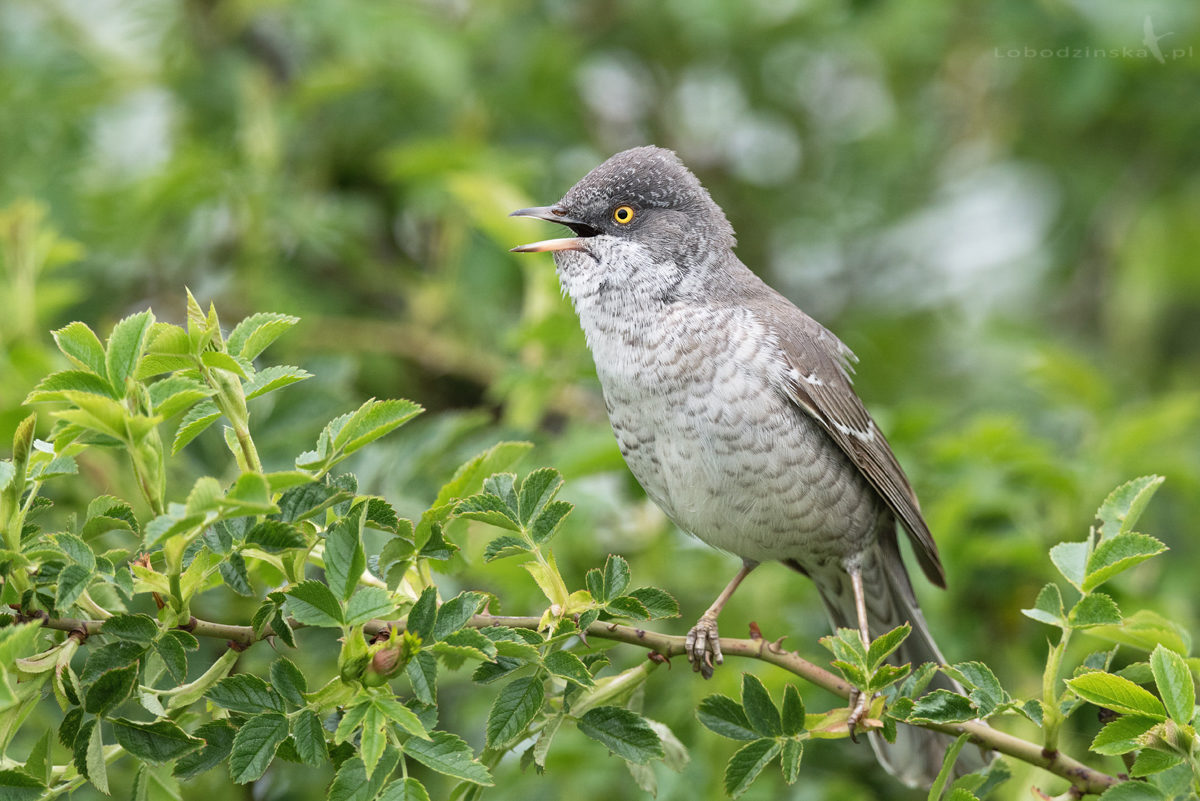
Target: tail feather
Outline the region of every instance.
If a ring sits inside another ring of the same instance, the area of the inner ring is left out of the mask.
[[[913,630],[889,661],[899,665],[909,663],[915,668],[926,662],[946,663],[932,636],[917,602],[894,539],[884,537],[877,548],[865,558],[861,567],[866,596],[870,636],[874,638],[907,622]],[[871,733],[869,740],[878,760],[885,769],[910,787],[929,787],[939,772],[946,752],[953,740],[949,735],[913,726],[900,725],[894,743],[888,743],[879,733]],[[857,628],[857,617],[849,577],[840,571],[836,574],[813,575],[833,627]],[[984,768],[990,759],[977,748],[968,747],[960,753],[955,768],[955,777]],[[965,694],[962,686],[939,671],[926,690],[944,689]]]

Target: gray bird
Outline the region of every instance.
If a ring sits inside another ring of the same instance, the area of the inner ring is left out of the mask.
[[[903,526],[926,578],[944,588],[945,574],[914,492],[885,439],[851,386],[852,352],[838,338],[758,278],[734,255],[735,235],[722,210],[673,152],[653,146],[621,151],[590,172],[555,205],[512,212],[566,226],[574,235],[513,248],[520,252],[552,252],[561,284],[575,307],[593,357],[612,426],[625,461],[648,495],[680,528],[711,546],[742,558],[742,568],[690,631],[686,641],[689,662],[707,678],[722,660],[716,617],[742,580],[761,562],[778,561],[814,580],[833,626],[859,629],[864,642],[907,621],[914,629],[898,653],[899,663],[944,663],[920,610],[899,551],[895,523]],[[871,743],[883,766],[910,786],[933,782],[949,741],[946,735],[902,726],[894,745],[872,732]],[[858,698],[851,715],[851,731],[864,714],[870,699]],[[984,764],[965,752],[958,768],[964,772]],[[940,674],[932,686],[962,690]]]

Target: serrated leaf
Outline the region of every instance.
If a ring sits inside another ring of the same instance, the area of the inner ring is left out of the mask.
[[[291,722],[291,734],[294,741],[297,753],[305,764],[316,767],[322,764],[327,758],[327,747],[324,729],[319,718],[312,709],[302,709]]]
[[[869,670],[873,671],[879,668],[883,661],[899,647],[911,631],[911,626],[904,624],[884,634],[872,641],[867,653],[866,663]]]
[[[366,560],[361,538],[364,511],[360,507],[358,511],[341,519],[327,530],[324,557],[326,576],[330,588],[339,599],[345,601],[351,597],[366,567]]]
[[[595,685],[594,679],[584,663],[573,653],[566,651],[553,651],[546,655],[543,661],[544,667],[552,674],[584,687],[591,687]]]
[[[963,733],[956,738],[946,751],[943,758],[941,767],[929,791],[928,798],[934,801],[940,799],[948,783],[952,778],[954,766],[959,754],[968,741],[970,735]]]
[[[183,376],[171,376],[151,384],[148,388],[151,404],[155,414],[167,419],[189,408],[196,403],[214,395],[213,390],[197,380]]]
[[[85,749],[82,755],[86,770],[81,771],[95,787],[105,794],[109,794],[109,788],[107,774],[107,763],[104,758],[102,728],[99,720],[95,720],[93,725],[85,731],[81,730],[81,736],[86,733],[87,737]],[[75,761],[77,766],[81,763],[79,749],[82,743],[77,739]]]
[[[236,712],[251,715],[269,711],[282,712],[287,711],[282,697],[266,681],[254,674],[241,673],[226,677],[217,682],[206,694],[207,699],[218,705]]]
[[[436,618],[432,631],[432,639],[440,640],[463,627],[475,613],[486,597],[482,593],[470,592],[463,592],[444,603],[438,608]]]
[[[461,629],[448,634],[437,642],[433,644],[432,649],[434,653],[445,658],[451,667],[457,667],[460,659],[469,658],[487,662],[495,659],[497,655],[495,644],[488,638],[476,630],[472,629]]]
[[[267,367],[255,373],[243,386],[243,392],[247,401],[254,399],[295,383],[311,378],[312,374],[298,367],[281,365]]]
[[[117,641],[100,647],[90,649],[79,679],[85,684],[88,684],[96,680],[102,674],[110,670],[127,666],[140,659],[147,652],[147,647],[143,644],[130,641]]]
[[[507,503],[500,497],[492,493],[480,493],[463,500],[455,507],[455,515],[459,517],[474,520],[516,532],[521,531],[521,525],[514,517]]]
[[[804,747],[804,742],[796,739],[789,739],[784,741],[781,753],[781,768],[785,782],[790,785],[794,784],[798,778]]]
[[[494,784],[493,778],[486,767],[474,759],[473,753],[465,741],[453,734],[441,731],[435,731],[430,734],[431,740],[425,740],[415,737],[408,739],[402,746],[404,753],[434,771],[458,779],[480,785],[490,786]]]
[[[1114,600],[1105,593],[1095,592],[1082,597],[1071,610],[1068,616],[1068,624],[1077,628],[1086,628],[1102,625],[1118,625],[1121,621],[1121,614]]]
[[[258,779],[264,774],[272,761],[281,743],[287,738],[289,730],[288,720],[285,716],[276,712],[267,712],[250,718],[240,727],[235,735],[229,761],[231,778],[238,784],[245,784]]]
[[[460,466],[451,480],[441,488],[432,507],[439,507],[450,503],[453,499],[461,498],[479,491],[485,478],[493,474],[511,467],[533,447],[531,442],[501,442]]]
[[[1142,715],[1160,720],[1166,719],[1165,710],[1162,703],[1145,689],[1124,678],[1111,674],[1097,671],[1083,674],[1067,681],[1068,686],[1081,698],[1098,706],[1127,714]]]
[[[135,757],[151,764],[164,764],[203,747],[205,741],[190,736],[175,724],[167,720],[159,720],[152,723],[142,723],[116,718],[111,721],[117,741],[128,752]]]
[[[517,537],[509,535],[502,535],[492,540],[485,549],[484,561],[488,562],[505,557],[529,552],[529,545],[523,540]]]
[[[360,625],[372,619],[379,618],[385,618],[395,610],[396,605],[386,590],[378,587],[369,586],[358,588],[348,602],[345,615],[347,625]]]
[[[536,544],[543,544],[553,535],[563,520],[574,508],[573,504],[565,501],[555,500],[545,505],[534,520],[528,531],[530,537]]]
[[[989,715],[1000,705],[1010,700],[994,673],[986,664],[976,661],[958,663],[952,667],[944,669],[945,673],[961,683],[969,690],[969,697],[982,717]]]
[[[158,637],[159,631],[158,625],[154,619],[144,614],[118,614],[105,620],[102,629],[103,633],[122,639],[148,644]]]
[[[760,736],[775,737],[782,734],[782,729],[780,713],[762,682],[752,674],[744,673],[742,679],[742,703],[751,726]]]
[[[506,685],[497,696],[490,710],[486,726],[486,744],[488,748],[504,748],[512,743],[525,732],[529,724],[541,709],[545,698],[544,681],[535,675],[518,678]]]
[[[61,612],[67,612],[87,587],[94,574],[86,568],[76,563],[72,563],[65,566],[59,573],[55,593],[55,608]]]
[[[1063,542],[1050,549],[1050,559],[1061,573],[1074,587],[1082,592],[1083,583],[1086,575],[1086,568],[1089,552],[1089,542]]]
[[[617,555],[610,554],[606,559],[603,571],[602,597],[595,599],[605,603],[622,595],[629,584],[630,576],[630,569],[625,559]]]
[[[1131,531],[1152,497],[1164,481],[1162,476],[1150,475],[1134,479],[1118,487],[1105,499],[1097,513],[1097,518],[1102,521],[1101,531],[1103,540]]]
[[[1089,592],[1118,574],[1146,560],[1167,550],[1165,545],[1154,537],[1137,533],[1122,533],[1115,536],[1107,538],[1097,545],[1086,564],[1086,575],[1083,581],[1082,588],[1085,592]]]
[[[781,721],[783,734],[790,736],[798,734],[804,730],[805,724],[805,705],[799,692],[794,685],[788,684],[785,688],[782,706]]]
[[[86,688],[83,705],[86,712],[103,718],[126,699],[133,690],[136,683],[139,669],[137,664],[105,672]]]
[[[551,468],[542,468],[529,474],[522,482],[518,501],[519,519],[522,524],[528,526],[535,518],[554,497],[563,484],[563,478],[559,472]]]
[[[399,753],[393,748],[387,748],[372,774],[367,773],[360,757],[354,756],[342,763],[326,796],[326,801],[371,801],[377,797],[386,781],[394,770],[399,760]]]
[[[1107,723],[1093,739],[1090,748],[1096,753],[1104,755],[1119,755],[1142,747],[1139,738],[1159,723],[1157,719],[1136,715],[1123,715]]]
[[[745,792],[775,757],[779,755],[782,749],[781,743],[773,739],[759,739],[748,744],[735,753],[727,765],[724,776],[724,787],[727,794],[736,799]]]
[[[1196,699],[1192,675],[1184,658],[1159,644],[1151,654],[1150,665],[1159,694],[1170,718],[1180,725],[1189,725],[1194,715]]]
[[[415,778],[409,777],[396,780],[384,788],[377,801],[430,801],[430,797],[422,784]]]
[[[1034,620],[1048,624],[1061,627],[1065,626],[1065,611],[1061,592],[1056,584],[1050,583],[1045,585],[1039,593],[1032,609],[1021,609],[1022,614]]]
[[[298,317],[274,313],[256,313],[240,321],[230,334],[226,344],[229,352],[249,361],[254,359],[276,339],[300,321]]]
[[[664,754],[662,742],[658,735],[642,716],[630,710],[614,706],[597,706],[584,713],[577,722],[580,731],[602,743],[618,756],[636,764],[647,764],[651,759],[662,758]]]
[[[342,427],[333,441],[334,447],[347,455],[380,438],[424,411],[422,406],[407,400],[392,400],[374,401],[367,402],[352,414]]]
[[[105,354],[105,374],[110,384],[119,395],[124,395],[125,381],[132,376],[145,344],[146,335],[154,321],[153,314],[148,310],[128,316],[115,325],[109,337]]]
[[[624,595],[612,599],[605,605],[605,609],[612,614],[638,620],[650,620],[650,613],[646,606],[637,598],[630,595]]]
[[[22,402],[26,404],[49,402],[59,402],[67,400],[65,393],[70,391],[88,393],[111,398],[115,395],[106,378],[81,370],[68,370],[52,373],[41,380]]]
[[[1167,770],[1183,762],[1183,755],[1151,749],[1144,749],[1138,755],[1129,770],[1129,775],[1136,778],[1144,777]]]
[[[409,662],[405,669],[415,696],[420,702],[431,705],[436,705],[436,699],[438,663],[433,654],[426,652],[420,652]]]
[[[213,401],[201,401],[191,408],[181,421],[172,444],[172,455],[176,454],[196,437],[221,417],[221,412]]]
[[[408,630],[416,634],[424,641],[429,642],[433,640],[434,624],[438,615],[437,604],[437,588],[431,584],[423,590],[408,615],[407,626]]]
[[[1125,781],[1110,788],[1098,797],[1098,801],[1166,801],[1168,797],[1162,790],[1146,782],[1134,781]]]
[[[978,714],[973,707],[969,699],[962,695],[943,689],[937,689],[918,699],[907,719],[914,722],[951,723],[965,722],[974,719]]]
[[[107,377],[104,348],[96,335],[86,324],[76,321],[51,333],[58,347],[76,365],[97,375]]]
[[[289,523],[273,520],[264,520],[253,526],[245,535],[245,543],[258,548],[269,553],[276,553],[293,548],[302,548],[308,546],[308,541],[299,528]]]
[[[177,761],[173,773],[178,779],[188,780],[224,762],[231,752],[236,729],[224,721],[214,721],[198,726],[194,735],[203,739],[205,744],[201,749],[185,755]]]
[[[289,609],[296,620],[307,625],[329,627],[339,627],[344,623],[341,607],[330,588],[320,581],[308,580],[296,585],[286,591]]]
[[[183,632],[166,632],[163,636],[156,640],[153,645],[155,651],[159,656],[171,677],[176,683],[181,684],[186,681],[187,673],[187,657],[184,648],[179,639],[171,635]]]
[[[1191,638],[1187,630],[1170,620],[1150,610],[1141,610],[1125,617],[1119,626],[1106,626],[1090,629],[1089,634],[1107,639],[1113,642],[1124,644],[1149,652],[1160,644],[1180,654],[1190,653]]]

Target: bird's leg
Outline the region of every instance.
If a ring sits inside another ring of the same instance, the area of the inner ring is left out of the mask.
[[[723,590],[687,635],[685,643],[685,650],[688,660],[694,671],[700,672],[705,679],[711,678],[715,665],[723,663],[723,657],[720,646],[717,618],[720,612],[741,583],[759,563],[751,560],[743,560],[743,566]]]
[[[855,604],[859,632],[864,648],[869,650],[870,644],[870,638],[864,590],[860,568],[856,565],[846,567],[851,583]],[[856,690],[851,697],[851,710],[848,720],[848,725],[852,741],[856,741],[856,729],[859,723],[867,715],[871,698],[866,694]]]

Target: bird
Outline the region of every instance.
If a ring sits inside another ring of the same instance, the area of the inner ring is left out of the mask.
[[[646,145],[617,153],[588,173],[554,205],[512,211],[512,215],[565,225],[573,235],[512,248],[521,253],[552,253],[561,287],[573,304],[592,355],[611,425],[626,464],[647,494],[680,529],[715,548],[741,558],[742,566],[688,633],[684,646],[690,666],[708,679],[723,659],[717,622],[720,611],[744,579],[762,562],[779,562],[814,581],[833,628],[857,629],[864,643],[906,622],[913,628],[895,657],[900,664],[945,663],[923,617],[900,553],[896,525],[908,536],[921,570],[932,584],[945,588],[945,572],[914,491],[888,443],[851,385],[855,355],[840,339],[759,278],[735,255],[736,235],[722,208],[672,150]],[[872,731],[869,739],[881,764],[906,784],[929,786],[935,778],[950,740],[941,733],[901,726],[894,744]],[[852,698],[851,734],[864,717],[870,698]],[[963,691],[954,681],[940,674],[929,687]],[[964,773],[983,765],[963,753],[957,769]]]

